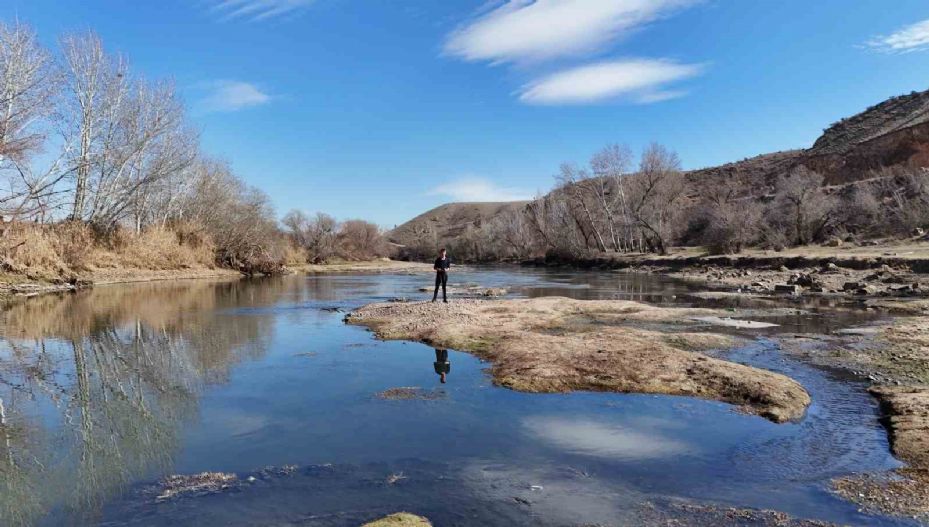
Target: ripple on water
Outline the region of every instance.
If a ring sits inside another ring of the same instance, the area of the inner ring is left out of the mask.
[[[899,465],[890,454],[885,429],[879,424],[877,404],[867,393],[862,383],[843,376],[836,372],[810,367],[784,357],[776,341],[760,339],[745,347],[734,351],[727,358],[788,375],[801,383],[810,394],[813,401],[805,416],[800,422],[786,426],[771,438],[741,444],[733,453],[733,462],[736,467],[751,467],[751,472],[743,477],[807,482],[826,481],[835,476],[865,470],[878,470]],[[771,459],[771,463],[758,463],[758,459]]]

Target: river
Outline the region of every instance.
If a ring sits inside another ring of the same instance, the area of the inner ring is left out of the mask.
[[[376,341],[367,330],[342,323],[345,312],[369,302],[428,296],[417,290],[431,280],[421,275],[328,275],[221,281],[186,281],[100,287],[71,294],[36,297],[9,307],[0,318],[0,432],[0,525],[356,525],[401,509],[427,516],[437,525],[533,525],[636,524],[655,510],[679,515],[680,504],[776,509],[794,516],[854,525],[911,525],[905,521],[865,514],[828,491],[831,478],[898,467],[863,379],[805,364],[780,352],[776,337],[785,332],[829,332],[871,321],[875,314],[823,304],[777,318],[777,328],[747,331],[749,344],[723,353],[729,359],[782,372],[801,382],[814,400],[803,420],[779,425],[717,402],[681,397],[608,393],[525,394],[493,386],[482,362],[467,354],[450,350],[448,382],[442,385],[434,369],[435,350],[419,343]],[[652,275],[492,267],[453,273],[450,283],[509,288],[512,296],[559,295],[583,299],[612,298],[673,305],[717,305],[736,301],[698,298],[699,286]],[[160,480],[169,474],[194,474],[206,471],[236,474],[237,483],[224,491],[161,499]],[[422,398],[386,400],[376,394],[396,387],[417,387]]]

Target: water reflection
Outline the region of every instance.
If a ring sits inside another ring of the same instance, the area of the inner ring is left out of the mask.
[[[541,516],[560,525],[568,512],[579,517],[570,523],[610,523],[618,519],[617,496],[634,504],[663,493],[785,510],[846,523],[864,523],[854,508],[822,493],[821,484],[836,474],[885,468],[891,460],[872,402],[861,388],[783,358],[774,344],[732,352],[732,359],[781,371],[799,379],[813,394],[814,406],[800,425],[779,425],[735,413],[725,404],[681,398],[603,394],[538,395],[491,388],[483,363],[473,356],[414,343],[376,341],[359,328],[342,324],[342,313],[364,303],[414,295],[429,276],[292,277],[212,283],[198,281],[100,288],[71,295],[39,297],[0,312],[0,525],[78,525],[87,523],[163,525],[304,524],[310,515],[332,513],[322,524],[356,524],[380,514],[427,504],[438,524],[480,523],[473,511],[486,511],[483,523],[537,525]],[[459,271],[455,280],[509,290],[517,296],[560,294],[577,298],[625,298],[679,305],[731,302],[687,296],[692,286],[657,276],[496,268]],[[206,470],[245,474],[264,466],[330,467],[329,463],[344,464],[344,473],[335,484],[331,469],[312,470],[203,500],[151,503],[144,491],[165,473],[195,474]],[[421,387],[448,379],[455,356],[456,380],[441,398],[386,404],[370,395],[392,387]],[[791,331],[808,322],[824,328],[845,324],[844,313],[810,307],[811,314],[764,319],[783,325],[766,331]],[[512,505],[516,495],[533,500],[531,515]],[[385,477],[403,472],[403,483],[385,484]],[[772,307],[770,301],[751,300],[751,307]],[[435,354],[432,372],[425,363]]]
[[[673,427],[673,423],[663,423],[656,419],[648,420],[642,419],[624,426],[607,424],[582,418],[571,419],[562,417],[536,416],[523,419],[523,426],[532,434],[560,449],[584,455],[627,460],[640,460],[669,457],[690,452],[693,448],[685,442],[671,436],[666,429]]]
[[[13,306],[2,314],[4,337],[0,347],[0,525],[30,524],[47,512],[90,521],[106,499],[135,479],[168,470],[178,449],[181,421],[196,412],[198,395],[204,384],[225,382],[234,363],[263,356],[271,328],[267,317],[243,317],[230,325],[219,313],[223,307],[241,304],[244,298],[257,303],[272,303],[286,290],[247,282],[218,284],[200,282],[187,284],[100,288],[62,297],[48,296]]]
[[[434,363],[434,370],[440,377],[440,382],[444,384],[447,382],[447,376],[450,372],[450,362],[448,356],[448,350],[436,348],[435,350],[436,360]]]

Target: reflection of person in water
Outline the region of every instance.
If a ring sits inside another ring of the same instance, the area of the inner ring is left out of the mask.
[[[449,372],[450,374],[450,363],[448,357],[448,351],[445,349],[435,349],[436,359],[434,366],[435,371],[440,377],[440,383],[446,383],[446,377]]]

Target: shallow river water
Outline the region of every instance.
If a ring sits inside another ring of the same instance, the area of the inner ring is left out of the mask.
[[[773,336],[781,332],[828,332],[868,321],[872,314],[826,306],[806,306],[810,313],[778,317],[778,328],[741,332],[752,337],[746,346],[726,352],[726,358],[782,372],[804,384],[814,402],[801,422],[778,425],[721,403],[681,397],[592,393],[526,395],[493,386],[479,359],[451,350],[448,384],[441,384],[433,368],[435,350],[419,343],[376,341],[367,330],[342,323],[345,312],[366,303],[399,297],[418,298],[431,277],[403,275],[335,275],[218,282],[196,281],[101,287],[71,295],[39,297],[13,306],[2,314],[0,349],[0,525],[356,525],[401,509],[429,517],[437,525],[637,525],[649,511],[673,510],[678,503],[775,509],[795,516],[855,525],[910,525],[904,521],[864,514],[828,492],[828,481],[836,476],[898,467],[862,380],[803,364],[780,353]],[[559,295],[585,299],[616,298],[675,305],[726,305],[692,296],[697,287],[658,276],[503,268],[465,270],[451,275],[451,284],[476,283],[486,287],[505,286],[516,296]],[[241,482],[226,492],[158,500],[160,480],[167,475],[206,472],[235,473]],[[384,400],[375,394],[394,387],[420,387],[424,400]]]

